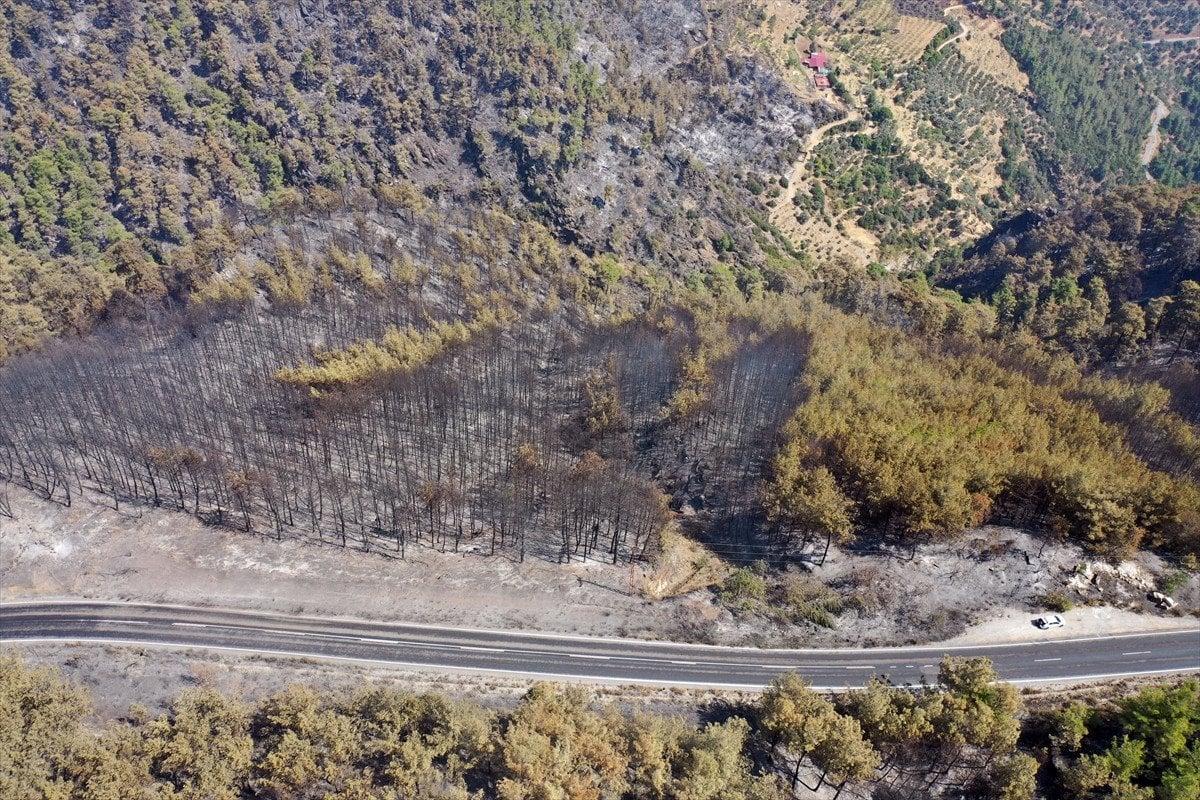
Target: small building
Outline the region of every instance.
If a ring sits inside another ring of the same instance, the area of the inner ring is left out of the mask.
[[[828,63],[828,58],[826,54],[822,52],[813,52],[804,63],[810,68],[820,70],[826,68]]]
[[[828,75],[818,74],[813,77],[814,85],[818,88],[831,88],[831,83]]]

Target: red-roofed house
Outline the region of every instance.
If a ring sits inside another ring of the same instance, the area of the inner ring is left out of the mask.
[[[806,65],[814,69],[821,69],[826,67],[828,60],[827,55],[822,52],[816,52],[811,54],[805,62]]]

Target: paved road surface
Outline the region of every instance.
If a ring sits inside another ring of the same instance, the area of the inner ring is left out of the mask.
[[[1029,643],[955,648],[932,647],[853,650],[762,650],[522,633],[484,631],[287,616],[184,607],[85,602],[0,605],[0,642],[41,641],[98,641],[220,649],[390,663],[400,665],[606,682],[758,689],[783,671],[796,670],[820,688],[862,686],[874,675],[888,675],[896,684],[935,680],[938,660],[944,654],[990,657],[1003,679],[1019,683],[1086,680],[1103,677],[1200,671],[1200,628],[1167,633],[1051,640],[1031,626]]]

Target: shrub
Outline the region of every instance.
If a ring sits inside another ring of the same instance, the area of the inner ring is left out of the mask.
[[[1178,570],[1161,579],[1161,592],[1167,595],[1173,595],[1186,583],[1189,577],[1188,573],[1182,570]]]
[[[1075,602],[1068,596],[1059,592],[1049,592],[1041,597],[1040,601],[1041,605],[1049,610],[1056,612],[1066,612],[1074,608]]]
[[[789,576],[782,587],[781,612],[792,622],[805,621],[826,628],[835,628],[835,616],[843,612],[844,605],[843,598],[835,591],[817,579],[806,576]]]
[[[723,583],[719,596],[720,601],[727,606],[745,609],[760,603],[766,597],[766,585],[763,577],[750,568],[743,567],[730,574]]]

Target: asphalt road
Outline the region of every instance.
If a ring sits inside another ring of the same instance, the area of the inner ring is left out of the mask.
[[[938,661],[943,654],[990,657],[1002,678],[1015,683],[1074,682],[1111,677],[1200,671],[1200,627],[1174,632],[1053,640],[1030,625],[1030,642],[952,648],[936,647],[823,650],[763,650],[539,634],[473,630],[302,617],[171,606],[80,602],[0,605],[0,643],[43,641],[96,642],[187,647],[352,660],[427,668],[604,682],[759,689],[783,671],[796,670],[819,688],[861,687],[874,675],[885,675],[900,685],[936,681]]]

